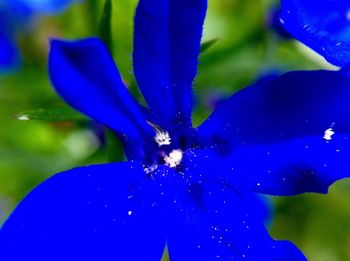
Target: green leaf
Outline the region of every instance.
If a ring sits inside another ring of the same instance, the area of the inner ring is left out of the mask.
[[[41,108],[24,112],[19,113],[15,115],[14,116],[15,119],[24,121],[33,120],[37,120],[53,122],[72,121],[83,121],[87,120],[87,118],[78,112],[68,107],[56,107],[54,108]]]
[[[200,48],[200,52],[202,53],[206,51],[214,44],[219,40],[217,39],[214,39],[207,41],[201,44]]]
[[[104,42],[108,48],[111,53],[112,53],[113,48],[112,47],[112,27],[111,23],[112,15],[112,1],[110,0],[106,0],[102,13],[99,24],[99,28],[98,32],[99,36]]]
[[[111,162],[118,162],[123,161],[125,160],[125,156],[122,144],[113,131],[107,129],[105,130],[106,138],[107,138],[106,141],[107,141],[106,145],[108,161]]]
[[[240,53],[244,48],[255,46],[264,43],[266,35],[261,27],[257,27],[248,32],[237,41],[225,47],[221,48],[215,52],[206,54],[202,56],[200,65],[202,68],[206,66],[213,66],[221,62],[221,63],[226,59],[231,59],[233,55]]]

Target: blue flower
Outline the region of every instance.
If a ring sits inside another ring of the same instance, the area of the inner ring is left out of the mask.
[[[343,67],[348,67],[350,64],[350,2],[342,0],[282,0],[282,10],[280,19],[285,29],[291,33],[296,38],[323,56],[329,62],[335,65]]]
[[[20,59],[15,41],[17,32],[30,27],[29,25],[34,17],[41,15],[54,14],[63,10],[71,3],[78,0],[3,0],[0,4],[0,72],[11,69],[18,65]]]
[[[124,85],[116,67],[103,43],[95,38],[71,42],[56,40],[52,41],[49,63],[50,76],[55,89],[71,106],[114,130],[122,141],[129,161],[80,167],[56,175],[44,182],[27,195],[8,219],[0,232],[0,253],[5,260],[160,260],[166,245],[172,260],[305,260],[303,254],[289,241],[274,241],[263,226],[265,211],[256,193],[275,195],[293,195],[306,192],[326,193],[329,185],[337,180],[350,175],[350,87],[350,76],[347,72],[311,71],[290,72],[278,77],[266,78],[237,93],[218,106],[211,116],[197,128],[193,128],[191,120],[192,100],[191,86],[196,73],[203,22],[206,10],[206,0],[140,0],[136,11],[133,61],[135,76],[149,108],[142,107],[133,99]]]

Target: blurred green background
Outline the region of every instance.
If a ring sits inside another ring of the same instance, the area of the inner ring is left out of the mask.
[[[75,39],[92,35],[96,35],[104,1],[87,0],[74,5],[58,16],[40,17],[31,31],[17,36],[23,56],[23,63],[20,69],[5,75],[0,75],[0,225],[23,197],[23,196],[39,183],[55,173],[80,165],[117,160],[123,157],[119,144],[110,133],[106,132],[107,138],[105,145],[96,134],[102,131],[102,127],[91,123],[83,116],[67,107],[54,92],[49,81],[46,65],[50,37]],[[209,8],[204,30],[203,42],[217,40],[211,47],[201,54],[198,75],[194,88],[196,96],[196,108],[194,112],[194,124],[198,125],[211,111],[216,102],[253,82],[264,74],[307,69],[333,68],[321,59],[295,41],[285,40],[272,30],[270,24],[272,10],[276,7],[276,1],[268,0],[209,0]],[[273,198],[274,218],[270,225],[271,234],[276,238],[291,240],[300,247],[309,259],[321,261],[350,260],[350,181],[344,180],[332,186],[328,195],[307,194],[294,197]],[[133,16],[137,0],[113,0],[112,24],[113,38],[113,54],[124,80],[134,95],[139,98],[132,70],[132,44]]]

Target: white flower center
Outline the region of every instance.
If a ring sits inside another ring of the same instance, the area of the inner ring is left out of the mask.
[[[332,128],[329,128],[325,130],[323,138],[324,139],[327,141],[333,140],[332,139],[332,137],[335,133]]]
[[[171,151],[169,154],[164,157],[165,165],[171,167],[171,168],[175,168],[177,166],[181,163],[183,156],[183,152],[179,149],[178,149]]]

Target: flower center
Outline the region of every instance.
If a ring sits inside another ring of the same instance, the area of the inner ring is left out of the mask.
[[[325,130],[323,138],[324,139],[327,141],[328,141],[332,140],[332,136],[336,133],[333,131],[333,128],[329,128]]]
[[[175,134],[175,138],[170,136],[169,132],[163,129],[159,126],[151,122],[148,122],[151,127],[155,130],[155,136],[152,138],[157,145],[154,146],[151,154],[148,154],[150,159],[146,165],[145,163],[144,169],[147,174],[149,174],[156,170],[159,165],[165,165],[171,168],[175,168],[180,165],[183,158],[183,151],[181,147]]]
[[[177,166],[181,163],[183,157],[183,153],[182,150],[178,149],[174,150],[173,150],[168,154],[170,155],[165,155],[163,159],[164,159],[165,165],[171,167],[171,168],[175,168]]]

